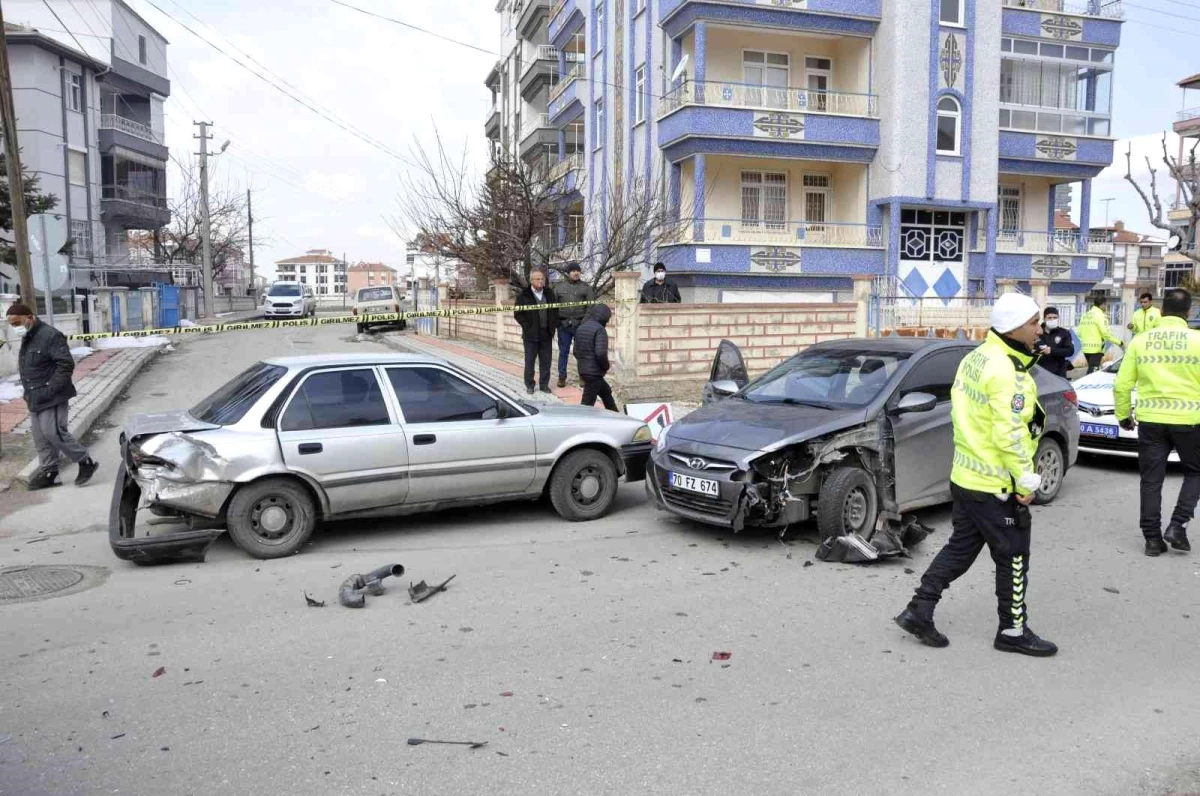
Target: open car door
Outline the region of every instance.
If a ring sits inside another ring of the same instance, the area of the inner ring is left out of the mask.
[[[709,381],[704,385],[702,393],[702,404],[707,405],[724,398],[745,386],[749,382],[748,373],[739,347],[728,340],[722,340],[718,346],[711,369]],[[737,389],[729,389],[733,385]]]

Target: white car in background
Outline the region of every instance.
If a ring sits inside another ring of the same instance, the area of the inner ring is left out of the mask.
[[[360,317],[375,314],[386,314],[397,313],[411,309],[401,295],[399,290],[396,286],[381,285],[360,288],[355,295],[352,312],[355,317]],[[357,332],[361,334],[367,331],[372,326],[395,324],[402,330],[406,328],[407,322],[402,320],[373,323],[356,322]]]
[[[1136,430],[1127,431],[1119,427],[1115,414],[1114,385],[1122,360],[1115,360],[1094,373],[1073,381],[1078,400],[1080,426],[1079,453],[1116,456],[1128,458],[1138,458],[1138,435]],[[1179,462],[1177,453],[1172,452],[1168,461]],[[1136,389],[1132,396],[1134,407],[1133,413],[1136,420]]]

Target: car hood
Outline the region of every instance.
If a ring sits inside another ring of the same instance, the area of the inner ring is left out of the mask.
[[[1079,403],[1084,406],[1096,407],[1103,409],[1112,409],[1115,404],[1113,386],[1117,377],[1117,373],[1100,370],[1076,380],[1072,384],[1077,394]],[[1136,397],[1135,389],[1132,397]]]
[[[758,404],[737,398],[729,398],[693,412],[670,426],[669,441],[687,441],[752,451],[765,450],[818,437],[861,424],[865,421],[866,409],[828,409],[807,406]]]
[[[543,416],[551,419],[576,420],[593,424],[601,422],[615,423],[630,426],[632,430],[644,425],[644,421],[636,418],[589,406],[558,404],[540,404],[536,407],[539,413],[532,418],[536,424],[538,416]]]
[[[138,414],[130,417],[125,421],[124,432],[127,440],[132,440],[138,437],[175,431],[185,432],[218,429],[219,425],[210,423],[196,419],[186,410],[174,410],[161,413]]]

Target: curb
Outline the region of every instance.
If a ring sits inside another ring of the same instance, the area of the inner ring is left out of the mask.
[[[109,392],[107,397],[98,401],[82,414],[70,421],[69,430],[77,439],[81,439],[102,415],[106,413],[117,399],[148,364],[154,360],[161,351],[157,348],[150,348],[148,355],[143,358],[137,366],[129,369]],[[20,472],[14,479],[27,486],[30,479],[37,471],[39,462],[35,457]]]

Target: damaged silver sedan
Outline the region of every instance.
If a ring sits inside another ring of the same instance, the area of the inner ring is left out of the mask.
[[[728,341],[721,342],[704,395],[705,406],[660,432],[645,486],[655,505],[682,517],[739,530],[747,526],[785,529],[815,518],[821,543],[818,557],[859,562],[903,553],[930,532],[908,512],[950,501],[949,473],[954,449],[949,397],[960,361],[976,346],[969,341],[895,337],[833,341],[814,345],[751,382],[738,348]],[[1045,413],[1035,463],[1044,480],[1035,500],[1043,504],[1054,499],[1078,453],[1079,425],[1076,395],[1067,381],[1035,367],[1040,404]]]
[[[600,518],[613,506],[619,480],[641,481],[651,446],[650,429],[637,419],[588,407],[556,405],[532,406],[496,390],[441,360],[411,355],[332,355],[273,359],[256,364],[190,410],[133,416],[121,435],[121,461],[110,512],[110,544],[117,557],[139,563],[202,560],[213,541],[227,529],[236,544],[257,558],[275,558],[299,551],[321,521],[401,515],[455,506],[547,497],[561,517],[573,521]]]

